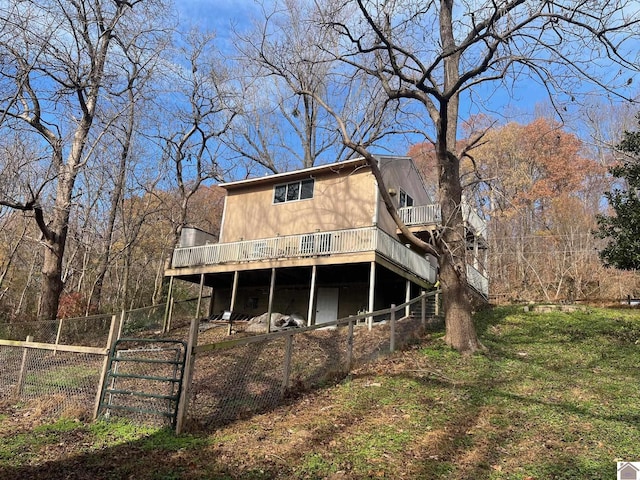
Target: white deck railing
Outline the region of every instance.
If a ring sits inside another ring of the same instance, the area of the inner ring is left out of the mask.
[[[489,294],[489,283],[488,278],[483,275],[476,269],[471,265],[467,264],[467,281],[469,285],[482,294],[487,298]]]
[[[229,263],[286,258],[297,258],[372,251],[377,251],[391,260],[431,282],[435,282],[436,271],[426,258],[412,251],[389,235],[376,227],[363,228],[275,237],[265,239],[225,243],[209,244],[200,246],[174,249],[172,268],[189,267]]]
[[[399,215],[405,225],[409,226],[420,225],[439,225],[442,223],[441,216],[441,209],[439,204],[432,204],[428,205],[398,208]]]
[[[426,205],[398,208],[398,212],[400,217],[405,225],[410,226],[425,225],[423,226],[436,225],[442,225],[441,209],[439,204],[430,204]],[[476,234],[486,238],[486,223],[469,204],[463,201],[461,205],[462,209],[463,220]]]
[[[478,235],[486,239],[486,221],[479,216],[475,209],[473,209],[470,205],[466,203],[462,203],[462,209],[463,219],[466,224],[471,227],[474,232]]]

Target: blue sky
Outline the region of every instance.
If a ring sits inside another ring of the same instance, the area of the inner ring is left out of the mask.
[[[534,82],[525,76],[517,80],[515,91],[508,91],[504,88],[496,85],[486,85],[474,90],[475,103],[464,100],[460,111],[462,121],[474,113],[483,113],[496,118],[501,122],[514,120],[524,124],[533,120],[536,108],[543,104],[550,104],[546,89],[538,82]],[[260,15],[261,5],[255,0],[184,0],[176,3],[183,21],[193,23],[207,29],[213,30],[217,33],[219,47],[224,49],[226,43],[231,41],[231,28],[241,29],[249,26],[251,17]],[[579,113],[580,102],[569,102],[560,108],[567,107],[564,120],[573,123],[573,114]],[[637,97],[639,91],[640,77],[636,74],[632,85],[623,94]],[[610,101],[614,103],[620,99],[610,98],[600,92],[602,102],[606,103]],[[576,131],[581,128],[575,123],[572,130]],[[640,35],[637,43],[640,52]],[[558,98],[562,103],[567,98]],[[407,150],[395,152],[403,154]],[[396,148],[404,149],[396,144]]]
[[[259,6],[255,0],[185,0],[176,2],[176,6],[181,16],[185,21],[193,23],[215,31],[219,37],[223,38],[227,37],[231,26],[236,25],[240,26],[247,23],[247,20],[254,14],[259,12]]]

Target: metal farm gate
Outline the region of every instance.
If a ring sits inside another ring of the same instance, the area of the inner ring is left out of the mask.
[[[175,428],[187,354],[187,343],[179,340],[163,339],[122,338],[115,342],[109,354],[108,363],[98,408],[98,415],[104,418],[121,418],[153,420],[157,423],[168,423]]]

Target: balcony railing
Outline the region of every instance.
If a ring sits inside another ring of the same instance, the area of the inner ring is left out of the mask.
[[[471,265],[467,264],[467,283],[471,286],[477,291],[483,295],[488,299],[489,289],[489,285],[488,278],[483,275],[476,269]]]
[[[398,209],[399,215],[405,225],[410,226],[415,226],[419,225],[423,226],[438,225],[442,225],[441,209],[439,203],[419,206],[405,207]],[[486,223],[468,203],[464,202],[461,204],[464,223],[471,228],[478,235],[486,238]]]
[[[427,205],[409,207],[405,207],[398,209],[398,213],[404,224],[408,226],[423,225],[440,225],[442,222],[440,204],[431,204]]]
[[[394,238],[376,227],[353,229],[275,237],[264,239],[226,243],[220,243],[174,249],[172,268],[188,267],[289,258],[297,258],[376,251],[428,281],[435,282],[436,272],[434,268],[426,258],[412,251]]]

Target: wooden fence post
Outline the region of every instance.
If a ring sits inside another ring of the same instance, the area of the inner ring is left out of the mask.
[[[63,323],[63,319],[61,317],[59,320],[58,330],[57,331],[55,343],[56,347],[59,344],[60,340]],[[57,351],[58,350],[54,350],[53,353],[54,357],[56,355]]]
[[[396,306],[395,304],[391,304],[390,321],[390,351],[392,354],[395,350],[395,335],[396,313]]]
[[[193,372],[195,361],[195,347],[197,346],[199,329],[199,319],[192,319],[191,322],[188,340],[185,355],[185,362],[183,376],[176,421],[176,435],[181,434],[183,429],[188,409],[188,403],[190,399],[190,394],[192,383]]]
[[[434,298],[435,305],[434,310],[434,314],[435,316],[439,316],[440,314],[440,293],[438,292],[436,292]]]
[[[119,336],[122,326],[122,320],[124,315],[119,316],[113,315],[111,320],[111,324],[109,334],[106,345],[106,352],[102,367],[95,400],[93,412],[93,419],[96,420],[99,410],[102,392],[108,371],[109,362],[109,358],[114,345]]]
[[[423,289],[421,292],[421,324],[423,329],[426,329],[426,293]]]
[[[27,366],[28,360],[28,354],[29,348],[23,348],[23,353],[21,365],[16,387],[15,394],[16,399],[18,399],[22,392],[26,375]],[[33,342],[33,336],[29,335],[26,338],[26,342]]]
[[[354,331],[354,320],[350,320],[348,326],[347,350],[347,371],[350,372],[352,368],[353,356]]]

